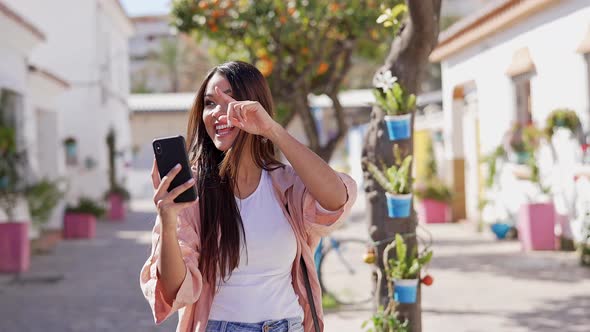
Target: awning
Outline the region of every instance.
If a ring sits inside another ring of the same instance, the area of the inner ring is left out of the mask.
[[[506,69],[506,74],[512,77],[527,73],[534,72],[535,70],[535,66],[530,55],[529,48],[525,47],[516,51],[513,55],[512,61],[507,70]]]

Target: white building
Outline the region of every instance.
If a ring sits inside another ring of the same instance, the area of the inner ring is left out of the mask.
[[[195,91],[207,72],[211,67],[208,53],[206,40],[197,44],[193,37],[182,33],[177,33],[175,29],[169,25],[170,17],[165,15],[139,16],[131,18],[136,32],[129,42],[131,86],[133,93],[161,93]]]
[[[478,158],[490,152],[501,143],[502,135],[516,122],[534,121],[538,126],[543,127],[548,113],[557,108],[570,108],[577,112],[586,131],[589,127],[590,31],[590,1],[584,0],[500,0],[461,20],[440,35],[439,44],[431,55],[431,62],[442,62],[443,90],[444,131],[446,145],[445,155],[455,196],[453,211],[455,219],[478,219],[477,203],[481,192],[482,175],[479,169]],[[562,181],[571,185],[573,174],[561,173]],[[559,213],[566,214],[565,206],[557,207]],[[516,199],[512,208],[519,206]]]
[[[43,177],[53,180],[65,174],[64,152],[59,139],[61,129],[60,118],[62,110],[56,100],[70,88],[69,83],[41,66],[31,58],[36,49],[47,42],[47,35],[30,18],[26,17],[4,2],[0,0],[0,113],[5,124],[15,128],[19,150],[26,149],[30,168],[27,172],[29,181],[34,181]],[[30,221],[25,202],[21,201],[17,206],[13,221]],[[61,228],[61,215],[63,208],[57,209],[46,227],[50,229]],[[6,217],[0,210],[0,220],[5,221]]]
[[[40,145],[39,150],[50,154],[54,152],[59,156],[65,153],[66,168],[65,172],[70,183],[67,199],[72,202],[81,196],[88,196],[95,199],[101,198],[108,187],[108,155],[105,139],[109,129],[113,127],[117,136],[117,149],[121,158],[117,158],[118,181],[124,185],[125,170],[123,166],[131,159],[129,116],[127,101],[129,91],[128,62],[128,38],[133,34],[133,27],[118,0],[58,0],[46,1],[24,0],[6,0],[6,3],[38,26],[46,36],[46,41],[33,50],[29,58],[31,62],[49,70],[60,74],[70,85],[70,89],[65,93],[58,96],[56,107],[60,116],[61,133],[57,145]],[[48,165],[38,165],[46,172],[50,172]],[[68,145],[63,144],[67,139]]]

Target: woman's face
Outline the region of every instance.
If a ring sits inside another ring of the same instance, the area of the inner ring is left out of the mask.
[[[220,96],[216,94],[215,89],[216,85],[222,91],[231,96],[234,96],[229,81],[221,74],[215,73],[208,82],[205,92],[204,100],[203,121],[207,132],[218,150],[225,151],[231,147],[239,132],[239,129],[232,126],[227,126],[227,109],[228,103]]]

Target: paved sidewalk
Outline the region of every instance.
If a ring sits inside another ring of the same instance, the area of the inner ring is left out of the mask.
[[[435,280],[434,285],[423,289],[423,331],[483,332],[488,331],[532,332],[555,331],[575,332],[590,331],[590,270],[579,267],[576,253],[549,252],[521,253],[517,242],[497,242],[488,234],[477,234],[470,226],[454,224],[429,226],[435,240],[435,254],[430,271]],[[49,332],[90,331],[174,331],[177,319],[175,315],[159,327],[154,326],[149,308],[139,289],[138,273],[148,254],[150,232],[154,219],[153,212],[133,212],[124,224],[99,222],[96,240],[61,241],[53,254],[32,257],[31,270],[22,276],[23,283],[14,283],[11,276],[0,275],[0,332],[45,331]],[[326,313],[326,332],[361,331],[360,324],[370,316],[370,307]],[[341,237],[366,238],[366,225],[362,218],[364,203],[360,201],[347,225],[334,235]],[[150,203],[134,205],[138,210],[151,211]]]
[[[490,233],[478,234],[471,225],[459,224],[444,225],[429,225],[428,229],[434,237],[434,256],[429,272],[434,278],[434,284],[430,287],[423,287],[423,331],[484,332],[488,331],[531,332],[559,331],[564,332],[590,332],[590,269],[579,266],[577,252],[544,252],[522,253],[518,241],[496,241]],[[339,312],[326,313],[326,332],[344,332],[361,331],[360,326],[372,313],[366,307]],[[366,234],[366,227],[362,222],[342,231],[349,233]]]

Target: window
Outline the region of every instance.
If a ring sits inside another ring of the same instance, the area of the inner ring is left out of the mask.
[[[0,89],[0,127],[9,130],[14,131],[13,139],[16,146],[22,146],[24,139],[21,120],[22,120],[23,101],[21,96],[17,93],[6,89]]]
[[[531,93],[530,75],[524,74],[513,78],[514,85],[515,89],[516,109],[516,115],[515,119],[517,123],[524,125],[532,123]]]
[[[77,142],[74,138],[70,137],[69,137],[64,140],[65,153],[66,159],[66,165],[70,166],[74,166],[78,164],[78,159]]]

